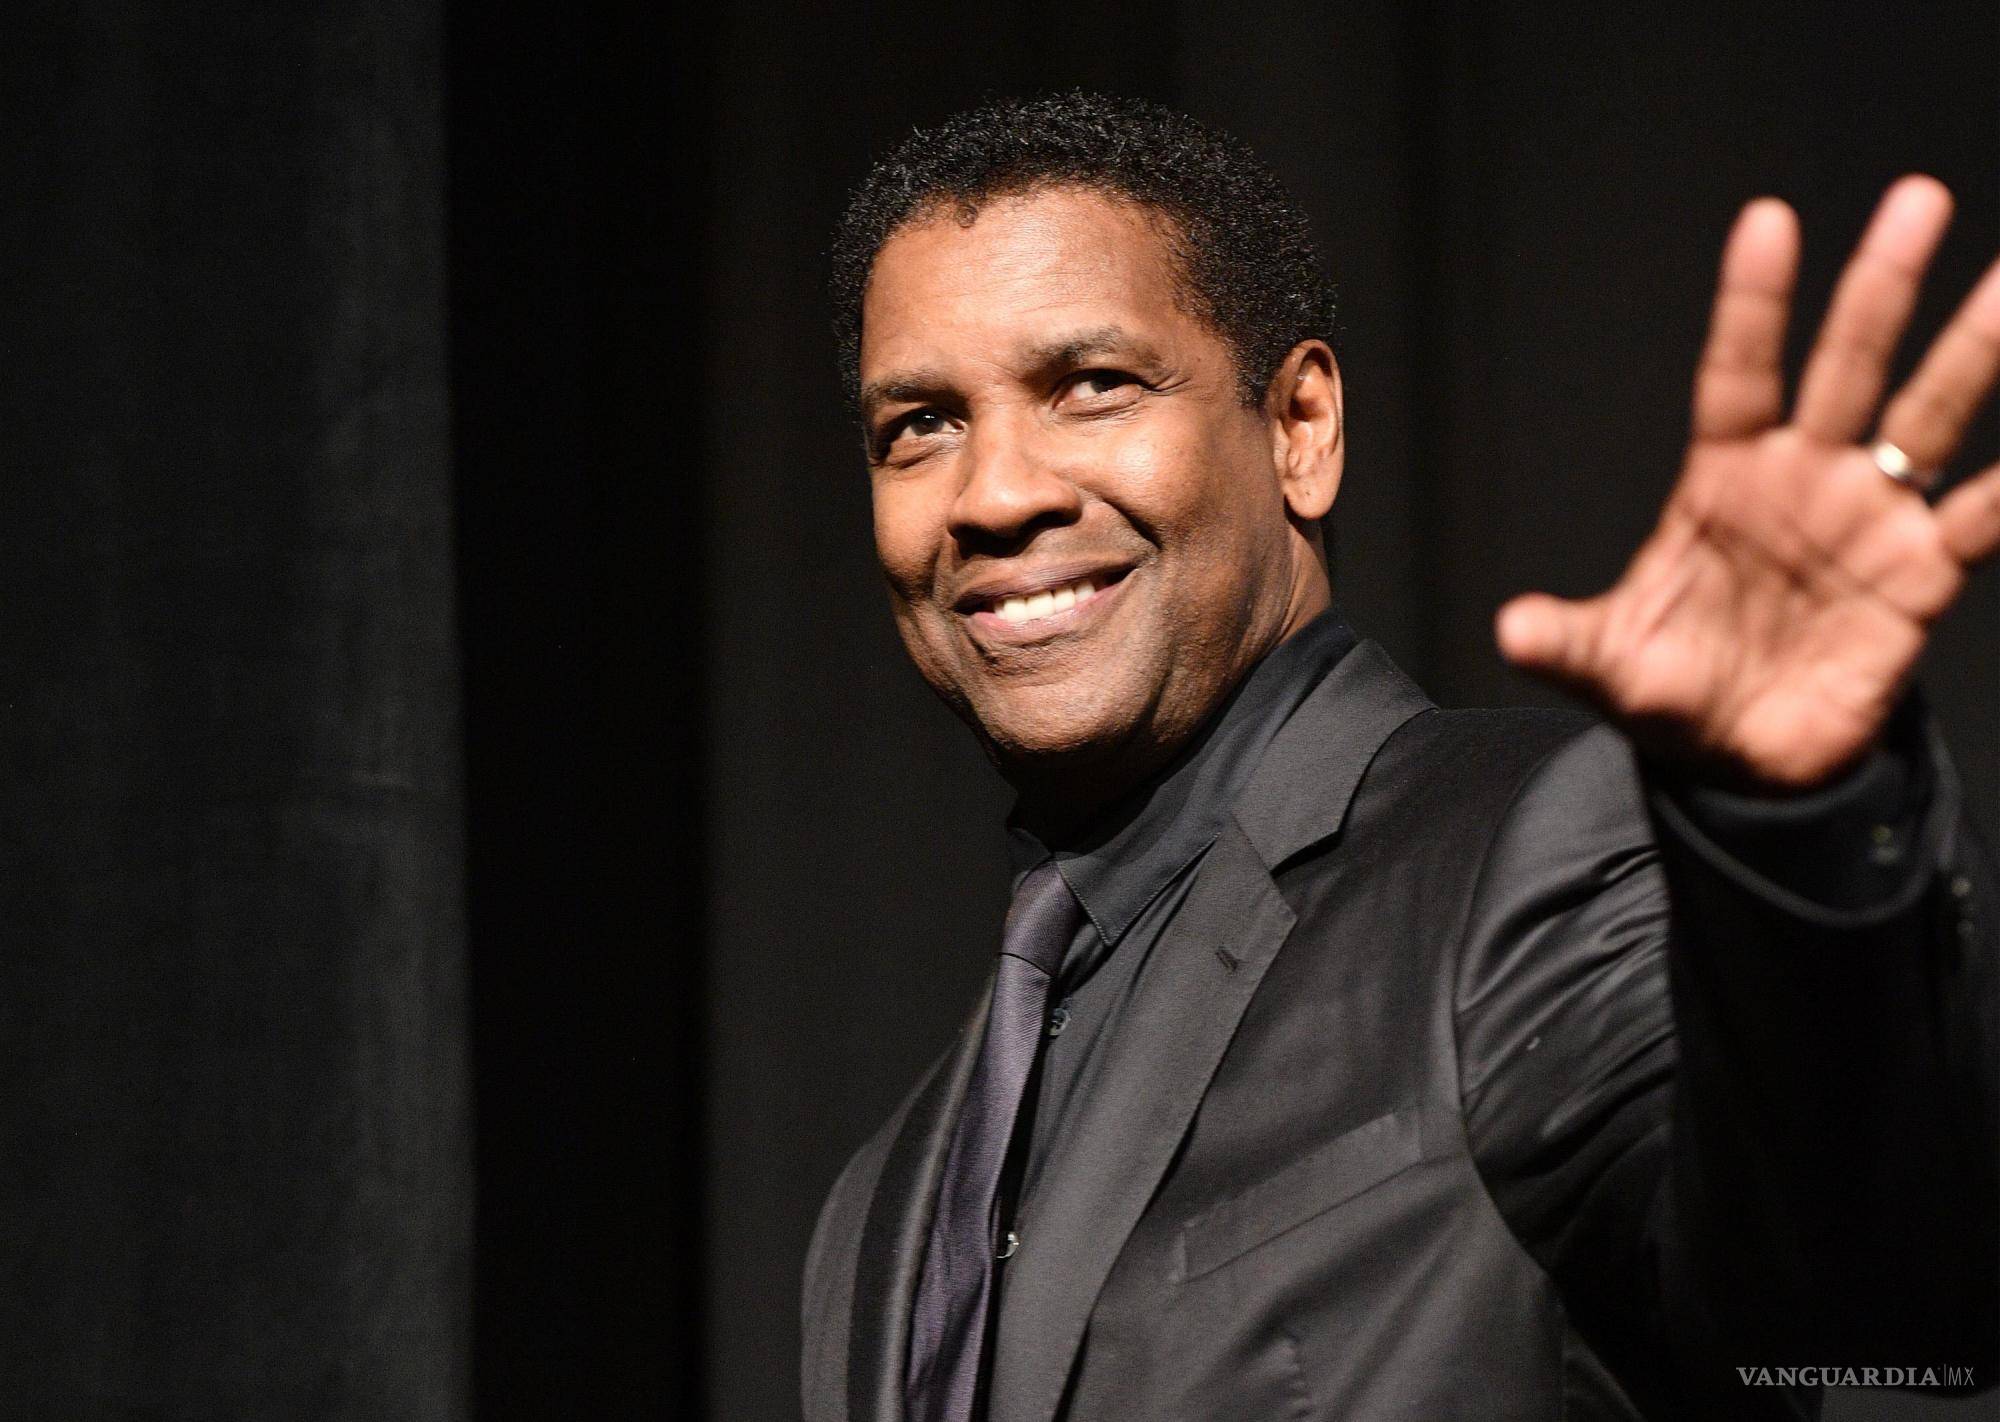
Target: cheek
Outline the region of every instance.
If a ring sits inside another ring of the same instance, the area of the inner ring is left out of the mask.
[[[1150,432],[1121,451],[1115,467],[1130,517],[1143,524],[1165,550],[1216,560],[1235,561],[1258,544],[1264,527],[1282,518],[1273,505],[1281,502],[1266,464],[1257,461],[1258,450],[1239,437],[1210,430],[1180,428]]]
[[[877,558],[900,602],[920,598],[930,585],[943,520],[936,516],[917,481],[878,483],[872,494],[872,515]]]

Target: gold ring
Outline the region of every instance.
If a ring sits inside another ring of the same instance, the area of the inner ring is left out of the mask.
[[[1891,441],[1879,440],[1871,445],[1868,452],[1873,463],[1885,476],[1919,493],[1927,493],[1937,481],[1937,471],[1919,469],[1904,450]]]

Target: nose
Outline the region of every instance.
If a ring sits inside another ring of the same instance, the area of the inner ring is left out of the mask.
[[[1018,544],[1042,526],[1073,522],[1082,512],[1078,488],[1046,456],[1032,434],[1004,421],[992,421],[970,430],[960,452],[963,479],[948,516],[951,533],[962,545],[981,546]]]

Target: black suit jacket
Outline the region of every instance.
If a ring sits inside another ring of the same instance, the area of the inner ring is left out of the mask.
[[[1971,1365],[1989,1383],[2000,1329],[1995,1116],[1994,874],[1961,818],[1961,792],[1933,732],[1934,798],[1915,851],[1929,866],[1896,901],[1838,912],[1798,897],[1725,855],[1644,781],[1623,736],[1575,712],[1439,710],[1367,641],[1322,683],[1275,740],[1144,973],[1084,1106],[1018,1221],[995,1343],[992,1422],[1117,1419],[1706,1417],[1810,1414],[1813,1392],[1744,1385],[1738,1367]],[[911,1301],[947,1136],[983,1027],[983,999],[954,1044],[841,1176],[823,1210],[805,1271],[803,1396],[808,1422],[898,1422]]]

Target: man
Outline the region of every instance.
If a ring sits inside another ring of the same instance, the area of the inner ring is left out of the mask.
[[[1787,413],[1779,364],[1798,235],[1783,204],[1752,203],[1728,239],[1685,468],[1658,527],[1615,589],[1583,604],[1529,596],[1501,611],[1502,652],[1594,700],[1608,721],[1554,711],[1441,712],[1333,612],[1320,530],[1342,479],[1344,426],[1328,299],[1300,219],[1272,177],[1237,144],[1148,105],[1080,96],[989,106],[914,137],[870,175],[835,239],[836,288],[867,441],[878,553],[909,654],[1015,788],[1016,889],[992,979],[957,1041],[841,1176],[823,1210],[806,1271],[803,1396],[809,1420],[1810,1416],[1815,1388],[1753,1385],[1757,1368],[1957,1366],[1991,1383],[1997,1334],[1994,873],[1963,818],[1957,777],[1909,679],[1927,628],[2000,541],[2000,468],[1929,504],[1922,493],[2000,371],[2000,268],[1990,272],[1879,419],[1886,364],[1950,205],[1927,178],[1893,187],[1859,246]]]

